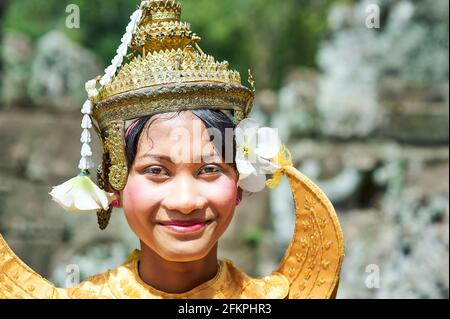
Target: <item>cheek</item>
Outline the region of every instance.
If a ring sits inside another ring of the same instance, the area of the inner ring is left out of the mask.
[[[153,191],[151,187],[144,180],[134,179],[127,180],[127,184],[123,191],[122,196],[122,204],[126,215],[133,218],[148,218],[157,207],[160,200],[157,198],[158,192]]]
[[[203,192],[208,199],[209,203],[213,206],[215,206],[218,210],[222,212],[234,207],[233,204],[235,203],[237,195],[237,184],[233,179],[229,178],[221,178],[213,183],[206,184],[201,186],[204,188]]]

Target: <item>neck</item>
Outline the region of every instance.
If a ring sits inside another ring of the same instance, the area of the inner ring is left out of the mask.
[[[140,277],[145,283],[158,290],[168,293],[182,293],[187,292],[212,279],[216,276],[218,270],[217,251],[217,243],[207,256],[202,259],[190,262],[173,262],[164,259],[148,246],[141,242],[141,254],[138,268]]]

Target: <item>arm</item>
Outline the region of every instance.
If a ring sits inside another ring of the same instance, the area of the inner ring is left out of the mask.
[[[335,298],[337,292],[340,271],[344,255],[344,241],[342,231],[335,210],[326,196],[315,184],[293,167],[285,167],[284,172],[288,179],[293,193],[296,213],[296,221],[294,234],[289,246],[279,266],[276,271],[283,274],[290,281],[290,289],[288,298]]]
[[[46,299],[63,298],[63,294],[64,290],[57,289],[48,281],[36,273],[17,257],[0,234],[0,299],[9,298],[22,298],[26,299],[33,298],[42,298]]]

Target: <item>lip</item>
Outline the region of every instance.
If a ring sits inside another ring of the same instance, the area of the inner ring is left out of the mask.
[[[177,233],[182,233],[182,234],[199,232],[199,231],[203,230],[206,226],[212,222],[212,220],[198,219],[195,219],[191,220],[174,220],[162,222],[157,223],[167,229]]]

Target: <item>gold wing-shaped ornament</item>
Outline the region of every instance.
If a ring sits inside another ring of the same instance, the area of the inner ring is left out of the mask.
[[[341,228],[335,211],[327,196],[314,183],[292,166],[288,166],[283,169],[284,175],[288,178],[294,198],[296,218],[294,235],[284,256],[276,272],[282,273],[290,281],[289,299],[306,298],[335,298],[339,282],[339,277],[344,255],[344,240]]]
[[[0,299],[46,299],[65,298],[65,290],[57,288],[51,283],[35,272],[16,256],[0,234]]]

